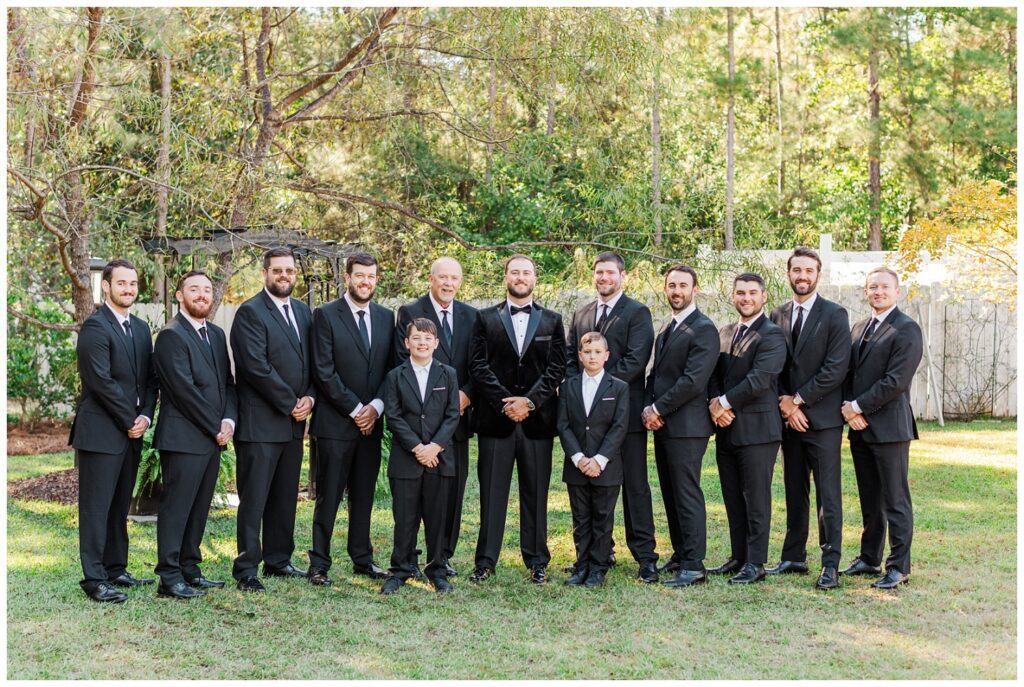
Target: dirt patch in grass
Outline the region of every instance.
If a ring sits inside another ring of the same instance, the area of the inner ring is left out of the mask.
[[[43,421],[31,429],[14,424],[8,424],[7,431],[7,455],[33,455],[65,452],[71,450],[68,444],[69,426],[65,423],[53,421]]]
[[[77,504],[79,487],[77,468],[71,468],[13,482],[8,485],[8,498],[54,501],[64,504]]]

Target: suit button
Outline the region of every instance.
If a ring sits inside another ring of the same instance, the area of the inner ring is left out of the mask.
[[[585,428],[586,431],[589,431],[591,427],[587,426]]]
[[[421,419],[425,419],[425,415],[421,415]]]

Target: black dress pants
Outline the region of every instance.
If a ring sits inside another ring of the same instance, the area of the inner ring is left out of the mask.
[[[447,527],[450,496],[456,478],[425,472],[420,477],[409,479],[390,478],[394,524],[394,542],[389,573],[403,580],[413,576],[417,560],[416,545],[421,518],[423,522],[428,562],[424,570],[428,579],[445,578],[444,557],[444,548],[448,538]]]
[[[294,548],[294,532],[298,485],[302,461],[303,445],[302,439],[294,439],[288,442],[235,442],[236,458],[236,479],[239,495],[236,541],[238,554],[233,563],[233,578],[240,579],[257,575],[260,562],[267,568],[280,569],[289,566]],[[261,546],[261,528],[263,542]]]
[[[652,493],[649,481],[647,467],[647,431],[627,432],[621,451],[623,466],[623,479],[622,496],[626,541],[627,546],[633,557],[639,563],[657,563],[659,557],[656,551],[655,529],[653,515]]]
[[[215,448],[204,454],[197,454],[160,451],[161,468],[164,490],[159,501],[157,529],[158,561],[155,571],[159,576],[163,585],[168,586],[201,576],[200,564],[202,560],[200,549],[215,488],[220,464],[220,449]]]
[[[822,567],[838,567],[841,555],[842,535],[842,505],[840,452],[842,440],[842,427],[797,432],[785,426],[782,445],[782,456],[786,501],[786,534],[781,556],[782,561],[805,562],[807,557],[806,547],[809,528],[809,503],[810,477],[814,478],[818,523],[818,539],[821,551]]]
[[[573,524],[573,536],[576,552],[577,567],[584,567],[589,571],[606,571],[611,550],[615,506],[619,490],[619,485],[601,486],[588,483],[582,484],[567,484]]]
[[[738,446],[732,444],[729,430],[718,432],[716,443],[716,459],[730,532],[731,558],[741,562],[764,565],[767,560],[771,513],[771,482],[780,442]]]
[[[476,566],[495,567],[501,551],[506,521],[513,466],[517,467],[520,507],[520,546],[522,558],[527,567],[546,566],[550,560],[550,552],[546,543],[547,527],[547,499],[552,467],[552,439],[530,439],[523,431],[521,424],[517,424],[511,436],[500,438],[479,436],[478,476],[480,481],[481,507],[481,522],[475,557]]]
[[[860,559],[866,563],[877,566],[881,564],[887,529],[890,543],[890,555],[885,561],[886,569],[894,567],[904,574],[910,574],[911,568],[910,554],[913,532],[913,512],[908,480],[910,442],[870,443],[863,440],[860,432],[850,432],[850,444],[858,487],[864,527],[861,539]]]
[[[347,552],[355,565],[369,565],[373,560],[373,551],[370,536],[370,527],[376,483],[380,468],[381,456],[381,437],[362,437],[347,441],[322,438],[317,438],[317,491],[313,517],[312,548],[309,552],[310,567],[329,570],[331,566],[330,546],[339,506],[347,486],[349,520],[347,542]]]
[[[451,451],[455,459],[456,474],[449,490],[449,503],[447,511],[446,538],[443,555],[445,560],[450,559],[454,554],[460,534],[463,505],[469,467],[469,439],[462,441],[453,440],[449,445],[448,451]]]
[[[79,468],[79,540],[80,558],[84,577],[80,583],[85,592],[91,592],[101,583],[119,576],[127,571],[128,547],[127,518],[141,454],[141,439],[129,440],[125,452],[115,454],[99,453],[81,450],[77,451]]]
[[[673,551],[672,560],[680,565],[681,569],[691,571],[701,571],[705,569],[707,531],[705,498],[701,486],[701,471],[703,456],[707,448],[709,438],[687,437],[678,438],[662,437],[656,432],[654,436],[655,457]]]

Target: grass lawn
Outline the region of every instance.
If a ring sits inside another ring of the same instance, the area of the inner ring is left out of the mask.
[[[869,578],[844,579],[840,590],[826,594],[813,589],[814,575],[785,577],[748,588],[733,588],[717,577],[701,588],[678,590],[640,584],[627,549],[619,505],[615,533],[618,561],[604,590],[564,588],[562,567],[574,560],[568,499],[557,466],[550,493],[549,526],[553,582],[540,588],[530,584],[518,552],[518,519],[515,489],[498,576],[479,587],[467,582],[480,518],[475,470],[468,482],[463,537],[454,557],[456,593],[440,598],[419,584],[407,585],[395,598],[378,596],[379,584],[353,575],[343,545],[348,520],[342,512],[335,532],[335,586],[324,591],[297,580],[267,579],[268,595],[245,595],[230,586],[191,603],[157,599],[153,587],[133,591],[123,606],[91,603],[78,588],[77,508],[42,502],[7,500],[8,679],[151,679],[156,678],[261,679],[507,679],[694,679],[801,678],[809,679],[1016,678],[1016,424],[1008,421],[922,426],[922,440],[912,445],[910,479],[916,514],[912,581],[896,593],[872,591]],[[233,510],[212,512],[204,546],[204,575],[229,581],[236,523]],[[708,566],[718,565],[726,557],[728,536],[712,445],[704,461],[703,484],[708,504]],[[844,445],[844,564],[857,554],[861,518],[851,458]],[[130,571],[150,576],[156,559],[155,525],[131,524]],[[8,458],[8,481],[72,466],[71,454]],[[391,553],[391,503],[381,501],[375,511],[372,531],[377,561],[386,567]],[[778,559],[786,524],[781,462],[776,467],[770,562]],[[311,534],[312,502],[299,503],[295,564],[305,567]],[[652,454],[649,461],[660,555],[671,554]],[[808,563],[816,565],[816,533],[812,526]]]

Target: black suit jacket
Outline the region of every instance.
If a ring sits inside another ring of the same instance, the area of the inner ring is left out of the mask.
[[[736,416],[728,427],[716,429],[719,434],[727,432],[733,445],[740,446],[776,442],[782,439],[782,423],[778,407],[777,379],[784,366],[786,358],[785,337],[780,328],[763,315],[754,321],[737,347],[734,356],[730,351],[736,324],[727,325],[720,330],[720,354],[714,373],[709,383],[709,394],[711,398],[725,395]]]
[[[148,323],[132,315],[128,316],[133,336],[130,342],[110,308],[104,304],[82,324],[76,347],[77,359],[82,389],[68,443],[77,449],[94,452],[117,454],[126,451],[128,439],[127,432],[140,414],[153,419],[158,395],[158,380],[152,364],[152,339]],[[130,347],[134,343],[134,358]]]
[[[305,422],[296,422],[290,413],[299,398],[316,395],[312,379],[311,312],[305,303],[289,298],[289,306],[300,332],[298,337],[264,289],[239,307],[232,325],[230,339],[234,359],[239,407],[239,418],[234,437],[240,441],[261,442],[284,442],[304,436]]]
[[[625,382],[605,372],[594,398],[589,415],[585,411],[582,390],[582,374],[572,375],[560,386],[557,424],[560,441],[565,455],[562,479],[569,484],[592,484],[600,486],[622,485],[623,479],[621,448],[628,429],[629,387]],[[587,457],[601,455],[609,460],[599,477],[586,477],[572,462],[571,457],[577,453],[582,453]]]
[[[707,388],[719,356],[719,334],[713,322],[699,310],[695,310],[676,327],[665,342],[667,327],[662,329],[655,342],[655,359],[647,384],[647,403],[655,405],[665,422],[664,426],[655,432],[658,436],[671,438],[708,437],[715,431],[708,410]]]
[[[496,305],[480,310],[474,325],[470,369],[478,403],[474,415],[474,427],[481,435],[502,438],[512,435],[516,423],[504,415],[502,398],[513,396],[526,396],[536,407],[523,422],[523,430],[527,437],[535,439],[552,439],[557,433],[557,400],[555,392],[565,373],[565,336],[560,313],[533,304],[525,336],[523,356],[519,355],[515,342],[515,334],[506,300]]]
[[[651,312],[647,306],[623,294],[610,311],[600,331],[608,341],[609,357],[604,369],[608,373],[629,384],[630,398],[629,431],[644,431],[641,417],[645,396],[645,381],[644,376],[651,354],[654,332]],[[593,330],[598,309],[596,299],[574,313],[568,335],[566,376],[570,376],[582,373],[578,357],[578,344],[583,335]]]
[[[920,326],[896,307],[876,330],[862,353],[858,352],[860,340],[871,318],[858,322],[853,326],[850,364],[844,387],[845,400],[856,401],[868,422],[868,427],[860,432],[863,440],[869,443],[903,442],[918,438],[916,423],[910,401],[910,387],[923,353],[923,339]]]
[[[400,307],[397,312],[397,324],[395,330],[395,352],[397,361],[402,362],[409,358],[409,352],[405,345],[406,331],[408,326],[414,318],[423,317],[429,319],[437,326],[440,343],[434,354],[434,360],[454,368],[457,372],[459,389],[465,393],[473,403],[474,397],[470,372],[469,355],[477,309],[457,300],[451,305],[453,339],[451,348],[447,345],[441,332],[441,324],[438,319],[429,295],[425,295],[415,301]],[[472,435],[471,424],[473,408],[471,404],[461,417],[454,436],[457,441],[465,441]]]
[[[313,315],[313,345],[314,379],[319,392],[311,421],[310,434],[317,437],[340,440],[354,440],[362,436],[350,415],[360,403],[367,404],[374,399],[384,399],[384,377],[391,368],[394,356],[394,315],[392,311],[373,302],[369,304],[371,323],[371,344],[369,355],[363,348],[356,320],[347,302],[341,297],[316,309]],[[382,423],[376,422],[372,436],[382,437]]]
[[[436,361],[432,363],[427,376],[426,400],[421,399],[418,383],[410,361],[407,359],[387,374],[385,382],[385,413],[392,436],[392,442],[388,467],[388,478],[406,479],[417,478],[425,472],[455,477],[456,471],[454,455],[447,450],[459,421],[458,377],[454,368]],[[439,466],[427,469],[418,462],[412,452],[415,445],[436,443],[446,449],[439,453]]]
[[[792,343],[792,322],[793,300],[781,305],[771,313],[771,319],[782,329],[787,345],[787,360],[779,381],[779,394],[792,395],[799,393],[804,403],[801,407],[812,430],[840,427],[844,424],[841,411],[843,383],[848,369],[850,356],[848,315],[843,307],[824,298],[819,294],[804,322],[795,349]]]
[[[206,324],[210,345],[206,344],[189,321],[179,312],[158,334],[155,345],[154,362],[163,393],[159,418],[154,435],[153,444],[155,448],[174,452],[202,454],[219,447],[215,439],[221,430],[222,419],[237,420],[237,397],[228,355],[226,336],[222,329],[207,320]]]

